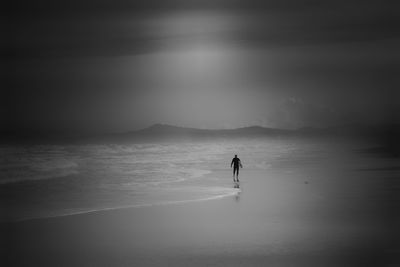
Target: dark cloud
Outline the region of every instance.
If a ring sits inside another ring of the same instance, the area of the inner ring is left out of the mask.
[[[254,45],[269,46],[323,44],[373,41],[391,39],[397,31],[396,26],[399,21],[390,2],[369,1],[311,1],[292,1],[200,1],[196,3],[192,1],[47,1],[23,1],[15,4],[8,21],[9,29],[8,48],[2,56],[23,57],[55,57],[110,56],[143,53],[193,42],[197,42],[202,39],[206,42],[246,42]],[[194,29],[183,32],[163,31],[162,27],[166,20],[177,19],[176,23],[187,23],[187,21],[178,21],[181,13],[193,14],[196,19],[196,13],[204,16],[204,21],[199,21],[198,28],[203,28],[210,12],[217,14],[223,19],[230,20],[231,26],[214,30],[209,28],[200,33]]]

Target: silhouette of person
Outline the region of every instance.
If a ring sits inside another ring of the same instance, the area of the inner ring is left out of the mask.
[[[242,168],[243,168],[241,161],[237,156],[236,154],[235,156],[232,160],[231,165],[231,169],[233,165],[233,178],[234,182],[239,182],[238,175],[239,177],[239,167]],[[235,177],[235,173],[236,175],[236,180]]]

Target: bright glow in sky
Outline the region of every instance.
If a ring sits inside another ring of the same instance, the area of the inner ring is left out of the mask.
[[[352,1],[336,1],[332,3],[302,3],[293,0],[259,3],[234,3],[222,1],[180,2],[167,0],[161,4],[115,1],[112,6],[88,0],[57,6],[48,1],[48,10],[43,10],[26,3],[12,16],[15,37],[9,40],[9,46],[14,55],[7,58],[9,83],[8,105],[3,106],[0,114],[10,114],[1,125],[5,128],[40,129],[58,128],[71,130],[96,129],[103,131],[121,131],[142,128],[154,123],[161,123],[204,128],[232,128],[253,125],[288,128],[335,125],[355,122],[368,123],[399,121],[394,67],[400,58],[398,48],[400,41],[393,36],[395,23],[386,23],[396,18],[385,8],[367,3],[363,5]]]

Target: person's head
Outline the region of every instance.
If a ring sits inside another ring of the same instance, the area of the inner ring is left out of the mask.
[[[237,154],[235,154],[235,158],[237,158]]]

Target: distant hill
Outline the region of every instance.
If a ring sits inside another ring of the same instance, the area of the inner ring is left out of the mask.
[[[227,135],[262,135],[281,134],[291,132],[290,130],[277,129],[271,128],[267,128],[259,126],[255,126],[247,127],[232,129],[202,129],[181,127],[162,124],[156,124],[146,128],[133,133],[139,134],[162,135],[173,135],[177,134],[192,135]]]
[[[190,140],[197,139],[195,140],[218,138],[228,138],[263,137],[272,137],[282,135],[286,135],[293,132],[289,130],[266,128],[258,126],[246,127],[234,129],[205,129],[189,128],[169,125],[161,124],[156,124],[144,129],[123,133],[109,134],[97,137],[104,140],[127,141],[145,141],[168,140]]]
[[[294,130],[271,128],[256,126],[245,127],[233,129],[202,129],[182,127],[164,124],[156,124],[140,130],[123,133],[119,133],[102,135],[96,137],[97,141],[113,142],[148,141],[171,140],[194,140],[232,138],[310,138],[339,138],[343,137],[376,139],[392,137],[399,133],[400,128],[398,124],[390,125],[377,125],[371,126],[354,124],[339,126],[324,128],[319,128],[307,127]],[[93,137],[88,138],[92,139]]]
[[[280,129],[257,126],[245,127],[233,129],[200,129],[175,126],[164,124],[156,124],[147,128],[139,130],[121,133],[103,134],[70,134],[55,132],[40,133],[18,132],[6,132],[0,133],[0,143],[24,142],[41,143],[66,142],[95,143],[113,142],[117,143],[122,142],[158,141],[167,140],[195,140],[225,138],[257,138],[268,137],[273,138],[280,137],[317,138],[332,137],[381,138],[391,140],[400,134],[400,124],[373,125],[373,126],[353,124],[326,128],[320,128],[306,127],[294,130]]]

